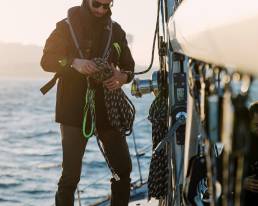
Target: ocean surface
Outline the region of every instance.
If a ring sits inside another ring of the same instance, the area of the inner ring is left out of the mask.
[[[61,173],[61,163],[62,159],[61,142],[59,126],[54,120],[55,98],[55,89],[51,90],[45,97],[40,93],[39,89],[47,80],[18,79],[10,78],[0,78],[0,206],[50,206],[54,205],[54,195],[57,188],[57,183]],[[92,138],[88,143],[84,157],[81,181],[79,185],[83,206],[89,205],[97,201],[106,196],[110,192],[109,185],[110,173],[96,143],[95,138]],[[146,149],[146,154],[140,160],[143,177],[147,179],[150,159],[151,157],[151,126],[147,118],[149,107],[153,99],[153,95],[147,95],[140,99],[130,96],[136,107],[137,112],[134,131],[136,137],[137,147],[139,151]],[[132,181],[139,179],[139,174],[132,137],[127,138],[130,149],[133,164]],[[254,101],[258,99],[258,86],[257,81],[252,88],[250,102]],[[129,95],[129,87],[124,89]],[[75,205],[79,205],[77,201]]]
[[[61,165],[62,157],[61,142],[59,126],[54,120],[55,98],[55,89],[51,90],[45,97],[40,93],[39,89],[47,80],[20,79],[8,78],[0,78],[0,206],[50,206],[54,205],[54,195],[57,188],[57,183],[61,173]],[[89,205],[108,195],[110,191],[109,179],[111,175],[101,154],[94,138],[92,138],[87,145],[86,152],[84,156],[81,180],[79,186],[81,193],[82,205]],[[134,131],[135,133],[138,151],[146,149],[146,154],[140,160],[143,177],[147,178],[150,159],[151,157],[151,126],[147,118],[149,107],[153,99],[153,95],[147,95],[140,99],[130,96],[136,107],[137,112]],[[139,175],[132,136],[127,138],[133,164],[133,171],[131,176],[133,181],[139,179]],[[129,92],[129,88],[125,88],[126,92]],[[75,205],[79,205],[76,201]]]

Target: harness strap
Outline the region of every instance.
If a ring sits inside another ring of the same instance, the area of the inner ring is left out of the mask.
[[[85,100],[84,114],[83,121],[83,129],[82,127],[84,137],[87,139],[88,139],[94,135],[95,129],[96,128],[95,123],[95,92],[94,90],[90,88],[90,85],[89,78],[87,78],[87,90]],[[73,28],[70,21],[69,17],[65,20],[69,27],[70,32],[74,43],[77,50],[79,52],[80,58],[84,58],[83,52],[82,52],[77,38]],[[104,51],[102,56],[106,58],[107,58],[107,54],[109,49],[112,37],[112,21],[110,21],[110,26],[106,28],[109,30],[109,35],[105,50]],[[91,124],[91,127],[89,131],[86,131],[87,121],[88,112],[90,109],[91,118],[92,120],[90,126]]]
[[[65,20],[69,27],[70,32],[74,43],[76,47],[78,52],[79,52],[80,58],[84,58],[84,56],[80,48],[79,43],[77,39],[76,35],[73,29],[70,21],[69,16],[68,16],[66,20]]]
[[[110,53],[109,52],[111,41],[113,33],[113,24],[112,20],[110,20],[110,24],[109,27],[106,28],[109,30],[109,35],[105,50],[104,51],[102,57],[102,58],[107,59]]]
[[[53,78],[42,87],[41,88],[40,90],[43,95],[44,95],[55,86],[56,82],[60,75],[59,73],[56,73]]]

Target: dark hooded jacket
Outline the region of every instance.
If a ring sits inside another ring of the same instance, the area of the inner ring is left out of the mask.
[[[83,119],[83,110],[85,103],[85,96],[87,87],[86,76],[78,72],[70,66],[74,58],[80,58],[79,54],[72,39],[66,19],[64,19],[56,24],[56,28],[51,34],[47,40],[45,45],[41,62],[41,66],[45,71],[57,73],[59,78],[58,79],[56,103],[56,122],[62,123],[68,125],[81,127]],[[80,45],[81,50],[87,59],[91,59],[97,57],[101,57],[104,49],[105,49],[109,32],[111,19],[111,10],[102,18],[98,18],[92,15],[86,4],[82,4],[82,6],[74,7],[68,10],[68,15],[73,28]],[[128,47],[125,33],[118,23],[112,21],[113,31],[111,42],[111,51],[108,61],[118,66],[123,71],[133,72],[135,64],[130,51]],[[104,105],[103,86],[94,84],[96,91],[96,120],[97,127],[109,127],[106,109]],[[114,43],[118,43],[121,49],[121,53],[119,56],[116,49],[112,45]],[[132,81],[133,75],[129,75],[128,82]]]

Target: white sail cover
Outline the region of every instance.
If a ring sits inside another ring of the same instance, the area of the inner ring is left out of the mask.
[[[258,75],[258,0],[184,0],[169,21],[169,30],[170,38],[174,51],[178,52],[190,57],[210,63],[241,71]]]

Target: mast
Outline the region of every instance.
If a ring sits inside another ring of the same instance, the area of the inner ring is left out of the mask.
[[[168,34],[168,23],[176,8],[177,1],[171,0],[165,0],[164,3],[165,11],[163,15],[166,17],[166,23],[165,21],[167,32],[166,36],[167,56],[168,80],[168,103],[169,107],[168,120],[168,127],[171,128],[175,126],[181,120],[183,121],[179,127],[175,131],[170,133],[168,137],[170,140],[170,144],[167,145],[170,178],[169,182],[170,184],[168,197],[166,197],[165,202],[166,205],[183,205],[182,191],[183,187],[184,160],[185,140],[185,130],[186,110],[187,91],[186,82],[186,67],[184,67],[184,56],[176,53],[172,50],[170,43],[170,38]]]

